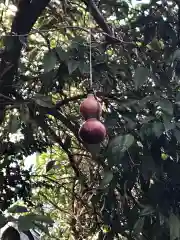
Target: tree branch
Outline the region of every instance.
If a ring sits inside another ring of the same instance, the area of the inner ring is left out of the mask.
[[[2,58],[0,66],[0,91],[5,95],[13,94],[12,93],[12,86],[11,86],[15,76],[17,74],[18,64],[20,56],[23,43],[26,39],[22,39],[18,36],[14,36],[12,35],[28,34],[36,21],[50,1],[51,0],[19,0],[18,9],[18,10],[13,20],[11,28],[11,32],[12,36],[7,37],[5,40],[5,50],[2,56]]]
[[[73,155],[70,151],[63,143],[60,138],[56,135],[52,129],[48,127],[44,120],[45,116],[34,116],[34,118],[37,123],[43,130],[47,135],[51,136],[54,141],[59,144],[59,145],[64,151],[67,155],[69,159],[70,164],[74,171],[76,176],[83,184],[86,189],[88,189],[88,187],[86,183],[84,175],[81,172],[76,165],[76,163]]]
[[[49,4],[50,0],[31,0],[33,1],[27,0],[20,0],[18,6],[18,10],[16,15],[14,18],[11,29],[11,32],[19,35],[22,34],[28,34],[31,30],[38,18],[42,13],[42,12],[48,4]]]
[[[112,31],[106,22],[103,16],[100,12],[94,1],[95,0],[83,0],[86,5],[88,8],[90,12],[94,18],[96,22],[101,28],[104,32],[111,36],[113,36]]]

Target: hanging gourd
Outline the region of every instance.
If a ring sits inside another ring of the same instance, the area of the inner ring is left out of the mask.
[[[83,118],[86,120],[82,125],[79,130],[79,136],[82,140],[84,142],[88,144],[98,144],[102,142],[105,139],[106,135],[106,129],[104,125],[100,122],[100,118],[102,113],[102,106],[93,93],[90,93],[85,100],[81,103],[80,108],[80,112]],[[90,64],[90,75],[89,84],[90,86],[91,92],[94,92],[92,86],[92,53],[91,34],[91,28],[90,30],[90,56],[90,60],[89,58]]]
[[[99,119],[101,117],[102,111],[102,107],[98,100],[96,100],[95,96],[92,94],[88,94],[87,98],[81,103],[80,108],[80,112],[84,119],[86,120],[90,118],[95,118]]]
[[[82,124],[82,125],[79,131],[79,135],[82,140],[86,143],[91,144],[98,144],[102,142],[105,139],[106,135],[106,129],[104,125],[100,121],[95,118],[91,118],[87,120]]]

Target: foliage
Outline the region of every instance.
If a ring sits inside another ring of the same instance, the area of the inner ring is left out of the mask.
[[[37,185],[37,186],[32,198],[33,205],[33,209],[35,209],[38,214],[42,214],[48,216],[55,220],[55,225],[43,234],[42,235],[42,239],[49,239],[49,235],[53,239],[59,238],[64,239],[70,239],[72,233],[71,228],[71,221],[73,209],[72,210],[73,202],[72,204],[73,196],[73,188],[75,181],[71,167],[67,158],[59,149],[56,145],[46,153],[41,154],[37,159],[37,163],[33,180]],[[51,169],[46,167],[51,165]]]
[[[179,162],[180,142],[179,106],[180,100],[180,88],[179,84],[180,70],[180,6],[178,1],[152,1],[148,4],[140,4],[135,7],[129,2],[121,1],[59,1],[41,0],[23,1],[1,1],[0,9],[3,23],[0,28],[1,61],[0,66],[0,139],[0,201],[1,211],[0,222],[2,226],[9,220],[19,221],[20,229],[36,227],[46,234],[45,239],[93,239],[140,239],[145,240],[149,239],[170,240],[180,239],[179,208],[180,197],[179,184],[180,166]],[[79,128],[82,123],[79,112],[79,104],[86,95],[89,88],[89,68],[90,51],[89,40],[90,26],[92,38],[92,62],[93,88],[103,104],[103,120],[108,132],[107,140],[100,146],[88,146],[81,142],[78,135]],[[41,153],[36,166],[41,169],[27,171],[24,166],[24,158],[36,152]],[[24,201],[27,211],[20,206],[10,207],[13,202]],[[47,226],[52,226],[52,219],[56,220],[53,228],[49,232]],[[12,217],[14,213],[18,213],[18,218]],[[9,215],[5,215],[10,206]],[[18,11],[12,12],[15,7]]]

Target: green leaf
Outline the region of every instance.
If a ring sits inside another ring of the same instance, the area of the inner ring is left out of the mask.
[[[71,147],[72,141],[71,136],[67,135],[65,138],[64,142],[64,146],[67,150],[68,149]]]
[[[126,127],[127,129],[131,129],[131,130],[135,128],[136,124],[136,122],[131,119],[127,117],[123,116],[124,118],[125,121],[126,119]],[[116,121],[116,123],[117,123],[117,122]]]
[[[14,47],[15,41],[12,37],[8,36],[4,36],[4,41],[7,51],[12,51],[12,50]]]
[[[71,49],[75,49],[79,50],[81,45],[82,46],[84,46],[82,45],[87,44],[87,40],[86,42],[85,39],[81,36],[77,35],[79,36],[75,36],[72,41],[71,44]]]
[[[126,134],[128,135],[123,135],[117,136],[113,139],[111,141],[108,147],[108,151],[112,152],[110,153],[115,153],[120,151],[121,152],[125,152],[134,142],[134,137],[130,134]]]
[[[142,174],[145,180],[149,180],[152,175],[155,171],[156,170],[154,161],[152,157],[150,156],[144,156],[142,157],[142,161],[141,168]]]
[[[13,114],[10,118],[9,132],[10,131],[12,133],[16,133],[17,131],[20,127],[20,121],[18,116],[14,115]]]
[[[0,215],[0,228],[4,227],[8,222],[6,218],[6,217],[1,214]]]
[[[34,223],[32,219],[32,218],[29,217],[29,215],[24,215],[26,216],[19,216],[18,221],[18,227],[19,231],[28,231],[29,229],[33,229],[34,227]]]
[[[90,69],[89,65],[90,64],[88,64],[83,61],[84,62],[80,62],[79,67],[79,71],[80,69],[81,74],[89,73],[89,67]]]
[[[58,72],[56,69],[48,72],[46,72],[44,73],[39,76],[40,79],[42,83],[43,89],[47,90],[48,91],[50,86],[52,86],[54,80],[58,73]]]
[[[23,213],[27,212],[27,208],[24,206],[19,205],[15,205],[13,206],[9,208],[8,207],[8,212],[11,213]]]
[[[20,216],[18,219],[18,227],[20,231],[26,231],[35,227],[36,222],[39,222],[48,224],[52,225],[54,223],[50,217],[43,215],[38,215],[30,213],[31,214],[23,215],[25,216]]]
[[[133,230],[133,235],[139,235],[142,231],[144,224],[144,219],[145,221],[144,217],[142,217],[138,219],[135,224]]]
[[[32,62],[34,60],[38,53],[38,49],[37,48],[33,48],[29,53],[29,58]]]
[[[155,210],[152,206],[149,205],[147,206],[141,211],[140,216],[147,216],[152,214],[156,211]]]
[[[68,53],[66,51],[65,52],[63,48],[59,46],[60,47],[56,47],[55,50],[57,53],[60,59],[63,61],[67,60],[68,56]]]
[[[178,92],[176,96],[176,102],[180,102],[180,92]]]
[[[105,234],[111,231],[111,227],[107,225],[103,225],[101,228],[104,234],[105,232]],[[96,239],[97,239],[97,238],[96,237]]]
[[[175,123],[170,121],[172,120],[172,117],[171,116],[163,115],[162,115],[164,127],[165,127],[165,131],[167,131],[171,130],[175,128]]]
[[[27,105],[28,104],[21,104],[20,107],[20,116],[22,120],[26,123],[28,123],[30,120],[30,116],[29,109]]]
[[[6,112],[5,109],[1,108],[0,111],[0,125],[5,119]]]
[[[113,111],[110,113],[106,113],[104,124],[108,130],[108,131],[113,130],[117,123],[119,119],[119,117],[117,113],[118,112]]]
[[[175,103],[179,108],[180,104],[180,101],[178,101],[176,102]]]
[[[161,41],[159,41],[156,37],[151,41],[150,45],[153,50],[160,51],[163,47],[163,45]]]
[[[36,94],[33,98],[37,104],[43,107],[52,108],[54,107],[51,96],[45,96],[40,94]]]
[[[87,144],[86,149],[87,147],[87,150],[91,153],[92,157],[98,156],[96,155],[99,154],[101,149],[101,148],[100,144]]]
[[[42,224],[36,222],[35,225],[36,227],[49,236],[49,231],[47,226],[45,226]]]
[[[165,129],[164,130],[164,126],[162,122],[153,122],[152,127],[153,133],[154,131],[155,136],[159,138],[161,136]]]
[[[180,143],[180,131],[178,129],[174,129],[173,131],[174,135],[175,136],[177,141]]]
[[[70,75],[77,69],[79,65],[79,61],[73,60],[69,60],[68,63],[68,70]]]
[[[33,220],[36,221],[43,222],[41,223],[53,224],[54,222],[50,217],[43,215],[31,215],[33,216]]]
[[[170,240],[175,240],[180,239],[180,222],[179,217],[178,217],[172,213],[171,213],[169,217],[169,221],[170,233]]]
[[[153,131],[152,126],[153,123],[150,122],[148,123],[143,124],[140,130],[139,134],[143,141],[144,140],[148,137],[146,136],[150,136],[154,135]]]
[[[162,110],[166,113],[170,115],[173,115],[173,105],[169,100],[165,99],[164,99],[160,101],[159,100],[159,104]]]
[[[175,51],[172,58],[173,61],[177,59],[180,59],[180,49],[179,49],[175,50]]]
[[[134,78],[135,88],[137,89],[141,87],[147,80],[149,76],[149,70],[147,68],[143,67],[138,67],[135,72],[134,76],[133,80]]]
[[[104,174],[104,176],[100,184],[99,188],[104,188],[105,187],[112,181],[113,177],[113,173],[110,171],[106,171]]]
[[[53,160],[49,161],[46,165],[46,173],[50,171],[52,169],[53,169],[54,166],[56,162],[55,160]]]
[[[51,71],[55,66],[56,64],[57,58],[54,52],[55,51],[50,50],[52,51],[49,51],[45,53],[43,61],[44,71],[47,72]]]
[[[132,135],[128,134],[126,135],[122,135],[114,137],[110,142],[107,149],[106,154],[108,162],[108,166],[112,166],[119,165],[119,164],[122,160],[122,157],[123,159],[125,153],[128,149],[133,143],[134,141],[134,137]]]

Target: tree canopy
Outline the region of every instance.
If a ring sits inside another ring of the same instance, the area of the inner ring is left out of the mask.
[[[169,240],[180,239],[180,163],[179,159],[180,149],[180,111],[180,2],[176,0],[170,1],[164,0],[160,1],[152,0],[147,4],[134,5],[131,1],[119,0],[109,1],[81,0],[30,0],[8,1],[0,0],[1,19],[0,32],[0,139],[0,226],[2,227],[9,221],[18,221],[20,231],[25,231],[31,228],[35,228],[42,232],[44,239],[82,239]],[[101,120],[105,125],[108,133],[104,143],[97,145],[86,145],[79,137],[78,132],[83,120],[79,112],[79,105],[88,94],[91,69],[93,90],[102,103],[103,111]],[[38,152],[36,167],[27,170],[24,164],[25,158]]]

